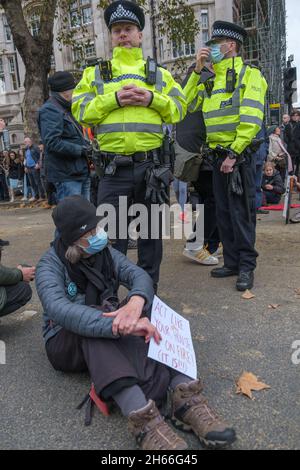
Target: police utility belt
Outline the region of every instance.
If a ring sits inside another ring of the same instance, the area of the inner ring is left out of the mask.
[[[101,157],[104,173],[106,175],[114,175],[118,167],[124,167],[133,166],[134,163],[141,163],[149,161],[153,162],[157,158],[159,158],[160,152],[160,148],[152,150],[143,152],[136,152],[132,154],[128,155],[119,154],[108,152],[101,152]]]

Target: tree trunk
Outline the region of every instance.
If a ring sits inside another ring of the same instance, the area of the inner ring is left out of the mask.
[[[31,66],[26,68],[25,80],[24,84],[25,90],[25,94],[22,106],[24,122],[24,134],[31,137],[34,142],[38,144],[39,138],[39,132],[37,123],[38,111],[48,97],[48,91],[47,78],[50,68],[48,64],[37,59],[33,61],[37,61],[36,66],[32,62]]]
[[[53,29],[57,0],[44,0],[40,2],[40,29],[38,35],[33,38],[29,31],[23,13],[22,0],[0,0],[0,5],[4,9],[12,34],[14,42],[25,65],[25,95],[23,103],[24,131],[29,136],[36,142],[39,140],[39,134],[37,122],[38,109],[42,106],[48,95],[47,77],[51,67],[51,57],[53,46]]]

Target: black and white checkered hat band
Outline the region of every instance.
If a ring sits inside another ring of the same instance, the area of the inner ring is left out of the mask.
[[[116,10],[112,13],[111,18],[110,16],[109,26],[114,23],[119,21],[121,22],[122,21],[126,22],[126,20],[130,22],[132,22],[140,26],[141,28],[140,22],[138,18],[134,13],[130,11],[125,9],[122,5],[119,5]]]
[[[242,43],[243,43],[244,38],[243,35],[235,31],[227,29],[214,29],[212,35],[212,39],[215,37],[226,37],[237,40],[238,41]]]

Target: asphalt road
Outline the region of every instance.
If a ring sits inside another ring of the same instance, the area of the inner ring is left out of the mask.
[[[210,268],[194,264],[181,256],[183,241],[166,241],[159,296],[173,308],[186,316],[191,323],[199,373],[205,383],[205,393],[212,405],[236,428],[238,439],[232,449],[300,449],[300,366],[292,364],[293,342],[300,339],[300,299],[294,291],[300,288],[300,225],[285,226],[280,213],[261,216],[258,222],[258,250],[260,254],[252,300],[244,300],[234,287],[234,279],[219,280],[209,277]],[[35,291],[31,303],[20,311],[0,319],[0,339],[6,343],[6,365],[0,365],[0,449],[103,449],[118,450],[135,448],[134,442],[127,430],[126,421],[117,411],[107,418],[96,412],[91,427],[84,427],[84,411],[77,411],[76,407],[88,391],[89,381],[86,374],[63,374],[52,369],[45,354],[41,332],[41,307]],[[50,211],[41,209],[0,209],[0,237],[11,241],[11,245],[5,249],[2,261],[6,266],[14,266],[21,262],[31,264],[36,262],[49,245],[53,231]],[[254,392],[255,401],[236,394],[235,382],[244,370],[252,372],[272,388],[266,391]],[[191,449],[201,448],[196,438],[191,435],[185,435]],[[269,304],[280,304],[276,309],[267,308]],[[130,251],[130,256],[134,259],[135,253]]]

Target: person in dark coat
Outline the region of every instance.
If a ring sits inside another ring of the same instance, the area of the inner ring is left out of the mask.
[[[284,130],[284,140],[287,145],[287,152],[291,155],[293,163],[295,175],[297,176],[299,175],[300,155],[300,111],[293,111],[291,114],[291,120],[286,126]]]
[[[172,417],[179,423],[189,425],[203,442],[227,444],[235,440],[235,431],[223,423],[208,406],[201,394],[202,387],[199,380],[194,380],[147,357],[150,337],[159,343],[161,339],[159,332],[150,322],[148,317],[154,294],[152,280],[146,272],[134,264],[124,255],[108,245],[107,234],[99,225],[95,206],[79,195],[66,198],[59,203],[52,216],[60,236],[40,261],[37,267],[36,283],[37,291],[44,309],[44,336],[48,358],[54,369],[66,372],[76,372],[88,370],[97,395],[103,400],[113,400],[128,419],[129,429],[136,438],[138,445],[145,450],[184,450],[188,446],[164,421],[155,404],[160,404],[166,397],[168,388],[174,389]],[[120,283],[129,289],[126,299],[120,306],[117,295]]]
[[[29,283],[35,278],[35,267],[24,267],[20,265],[16,268],[9,268],[0,264],[0,317],[5,316],[17,310],[28,303],[32,296],[32,291]],[[0,262],[1,260],[1,248],[0,249]]]
[[[54,184],[56,188],[56,195],[57,201],[61,201],[65,197],[75,195],[81,195],[90,200],[90,182],[88,162],[88,153],[89,143],[84,137],[81,126],[76,121],[71,112],[72,96],[75,85],[74,77],[71,73],[59,71],[48,79],[51,95],[47,102],[39,110],[38,122],[41,138],[43,142],[45,151],[45,171],[47,175],[47,181]]]
[[[262,183],[263,195],[263,199],[264,203],[271,204],[278,204],[280,201],[282,195],[285,191],[283,182],[280,173],[275,168],[274,163],[270,162],[266,162],[264,168],[264,173]]]
[[[34,200],[43,201],[45,198],[45,193],[42,184],[40,176],[40,152],[39,148],[35,145],[30,137],[25,137],[24,142],[25,146],[24,155],[25,153],[25,158],[24,162],[25,166],[25,172],[28,176],[29,182],[34,194],[32,196],[31,201],[36,201]]]
[[[19,181],[22,181],[24,173],[23,167],[21,163],[21,162],[17,156],[16,152],[10,150],[9,155],[9,172],[8,170],[9,183],[10,201],[14,203],[14,198],[15,192],[18,187]]]

